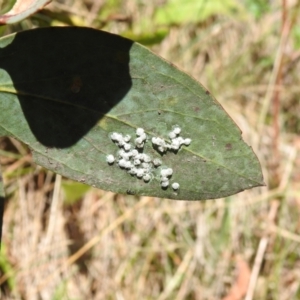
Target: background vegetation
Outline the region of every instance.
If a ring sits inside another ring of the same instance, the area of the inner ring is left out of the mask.
[[[0,157],[8,199],[6,203],[0,264],[1,299],[160,299],[227,299],[300,299],[300,293],[300,137],[299,64],[300,54],[300,22],[299,13],[300,1],[292,0],[154,0],[150,1],[142,0],[63,0],[53,2],[40,12],[20,23],[0,28],[1,36],[17,31],[44,26],[90,26],[123,35],[144,44],[194,77],[209,89],[242,130],[245,141],[252,146],[262,165],[266,186],[243,192],[225,199],[196,202],[175,201],[146,197],[141,198],[113,194],[70,181],[33,164],[29,149],[15,140],[7,138],[0,140]],[[2,7],[7,10],[5,2]]]

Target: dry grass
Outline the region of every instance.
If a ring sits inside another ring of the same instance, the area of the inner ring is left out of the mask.
[[[25,146],[14,140],[2,139],[0,148],[6,150],[1,157],[8,200],[4,214],[3,245],[0,263],[1,299],[118,299],[177,299],[232,299],[254,299],[275,299],[288,300],[300,298],[300,225],[299,221],[300,203],[300,151],[299,60],[299,52],[291,35],[283,48],[280,42],[281,2],[273,1],[269,11],[257,20],[253,18],[223,17],[214,18],[201,25],[188,24],[171,28],[169,33],[162,43],[153,46],[153,51],[171,61],[204,84],[220,102],[242,130],[245,141],[253,147],[261,163],[267,186],[243,192],[225,199],[197,202],[174,201],[163,199],[117,195],[110,192],[91,189],[73,205],[66,205],[62,185],[66,180],[33,164],[29,153]],[[55,2],[49,8],[54,11],[67,13],[83,25],[97,26],[97,13],[105,1],[69,1]],[[118,10],[119,15],[133,17],[132,28],[138,33],[141,28],[137,26],[143,19],[150,18],[162,1],[156,0],[150,5],[145,1],[125,0]],[[280,112],[279,165],[274,168],[274,128],[272,122],[271,103],[276,90],[280,91],[281,108]],[[128,22],[109,21],[103,29],[120,34],[131,26]],[[32,18],[17,25],[12,29],[24,29],[36,26],[40,20]],[[283,57],[282,85],[278,86],[274,80],[278,74],[277,61]],[[289,17],[296,10],[294,1],[289,1],[288,6]],[[230,291],[232,286],[240,292],[235,297]],[[274,185],[276,172],[280,174],[279,181]]]

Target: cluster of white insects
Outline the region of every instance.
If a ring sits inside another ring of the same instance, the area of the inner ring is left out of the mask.
[[[171,139],[171,143],[166,142],[165,140],[158,137],[153,137],[152,140],[152,144],[156,146],[159,152],[163,153],[169,150],[173,150],[175,151],[179,150],[182,145],[186,145],[186,146],[190,145],[191,141],[190,137],[185,139],[178,135],[181,133],[181,129],[179,126],[175,126],[171,132],[169,134],[169,138]]]
[[[134,141],[134,145],[130,144],[131,139],[131,135],[122,135],[121,133],[113,132],[110,136],[111,139],[119,148],[117,157],[111,154],[107,155],[106,160],[109,165],[112,165],[116,162],[120,168],[126,170],[130,175],[135,176],[139,179],[143,179],[147,184],[153,177],[154,170],[160,167],[160,183],[162,188],[168,188],[173,172],[172,168],[161,167],[162,163],[159,158],[152,159],[148,154],[142,153],[145,143],[147,140],[147,136],[143,128],[137,128],[136,133],[136,137]],[[152,144],[162,155],[168,151],[178,151],[182,145],[190,146],[191,139],[187,138],[185,139],[180,136],[181,130],[180,126],[174,126],[172,131],[168,134],[171,142],[167,142],[159,137],[152,137]],[[179,183],[175,182],[171,184],[174,191],[179,189]]]

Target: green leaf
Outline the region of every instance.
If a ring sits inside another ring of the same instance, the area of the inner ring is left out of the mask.
[[[0,17],[0,24],[10,24],[18,22],[23,20],[36,12],[41,9],[49,3],[52,1],[50,0],[19,0],[21,1],[16,1],[13,6],[8,12],[1,16]]]
[[[90,187],[84,184],[77,182],[62,181],[62,187],[64,194],[64,203],[68,205],[70,205],[74,203],[79,199],[84,196],[84,195],[90,188]]]
[[[146,31],[141,34],[134,34],[134,32],[130,31],[129,31],[122,33],[122,36],[130,39],[143,45],[152,45],[161,43],[168,33],[168,30],[166,29],[156,29],[158,30],[148,32]]]
[[[266,1],[262,0],[247,0],[243,3],[247,11],[253,15],[258,19],[262,17],[261,16],[265,14],[269,11],[271,6],[269,5],[271,4]]]
[[[6,245],[4,244],[5,245],[1,245],[0,265],[0,268],[4,275],[5,273],[7,277],[7,284],[9,288],[10,291],[12,292],[16,290],[16,278],[15,274],[14,267],[11,262],[10,258],[10,254],[8,253]],[[1,221],[1,227],[2,225],[2,219]]]
[[[244,9],[238,1],[234,0],[216,0],[212,1],[202,0],[169,0],[166,4],[156,10],[155,19],[156,24],[163,25],[179,24],[197,22],[204,21],[210,17],[214,15],[226,15],[234,13],[244,14]]]
[[[299,26],[294,26],[292,29],[292,35],[295,49],[297,49],[297,51],[300,47],[300,30]]]
[[[122,37],[93,29],[70,27],[43,28],[21,32],[0,39],[0,130],[7,133],[28,145],[31,149],[36,163],[65,176],[83,183],[115,192],[175,199],[196,200],[224,197],[263,184],[260,165],[251,148],[242,141],[240,130],[213,97],[196,81],[142,46]],[[112,131],[134,136],[138,127],[144,128],[148,138],[143,151],[153,158],[160,158],[164,166],[173,168],[174,172],[170,183],[177,182],[181,185],[179,191],[173,191],[171,187],[163,190],[160,185],[160,168],[152,168],[153,178],[147,183],[130,175],[116,164],[110,165],[106,162],[106,155],[111,154],[117,155],[119,149],[110,138]],[[189,146],[183,146],[177,153],[169,151],[162,156],[152,145],[151,137],[159,137],[169,141],[168,134],[174,125],[179,125],[182,129],[182,137],[193,139]]]

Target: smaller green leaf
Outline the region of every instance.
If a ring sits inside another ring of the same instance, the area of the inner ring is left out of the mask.
[[[214,15],[220,15],[218,14],[226,15],[237,11],[241,11],[242,7],[237,1],[233,0],[216,0],[212,1],[202,0],[194,1],[196,0],[169,0],[166,4],[161,7],[157,9],[155,16],[155,23],[162,25],[179,24],[197,22],[201,22]]]
[[[62,186],[63,191],[65,196],[64,201],[65,199],[65,204],[66,204],[70,205],[74,203],[84,195],[90,188],[90,186],[77,182],[63,181]]]
[[[1,245],[0,265],[0,268],[2,272],[3,275],[4,273],[7,277],[7,283],[10,290],[10,291],[14,291],[16,287],[16,279],[14,267],[11,263],[10,260],[10,255],[9,255],[5,245]],[[2,221],[1,224],[2,226]]]
[[[292,35],[295,48],[296,49],[298,50],[300,47],[300,27],[298,26],[294,26],[292,29]]]
[[[138,35],[130,31],[123,33],[122,36],[123,36],[144,45],[150,45],[159,44],[167,35],[169,31],[166,29],[157,29],[156,31],[147,32],[143,32],[143,33]]]

